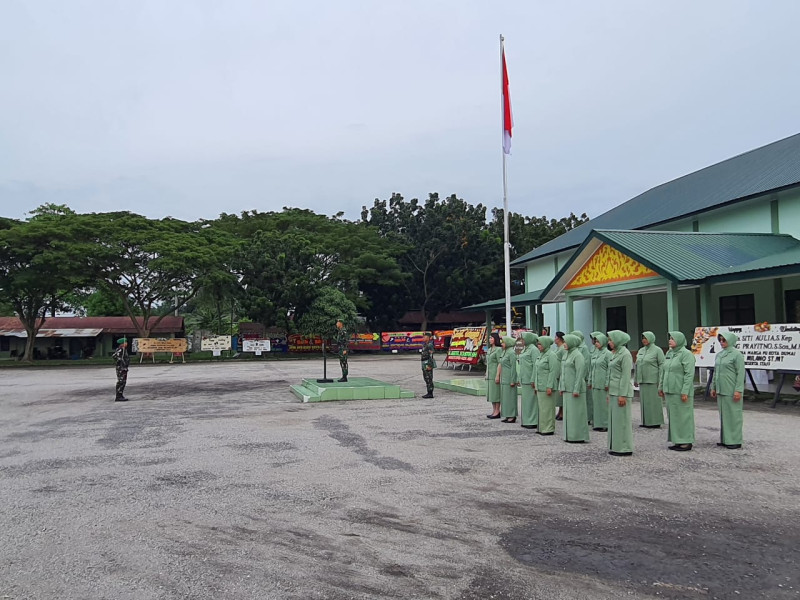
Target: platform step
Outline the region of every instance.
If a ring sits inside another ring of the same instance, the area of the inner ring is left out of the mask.
[[[291,386],[292,391],[305,402],[311,402],[370,399],[390,399],[413,398],[414,394],[409,390],[402,390],[400,386],[365,377],[350,377],[347,382],[339,382],[335,380],[331,382],[319,382],[315,379],[304,379],[301,384]]]
[[[303,402],[309,402],[318,401],[319,395],[314,391],[308,388],[303,385],[295,384],[290,386],[291,391]]]

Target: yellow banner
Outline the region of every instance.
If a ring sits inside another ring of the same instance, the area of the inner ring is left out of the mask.
[[[187,351],[187,340],[184,338],[166,339],[146,338],[138,338],[138,343],[137,350],[141,353],[182,353]]]

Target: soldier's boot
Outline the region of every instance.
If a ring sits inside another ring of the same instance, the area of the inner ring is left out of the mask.
[[[115,402],[125,401],[129,400],[120,394],[118,394],[115,398]]]
[[[348,381],[347,376],[344,376],[339,379],[338,378],[338,382],[346,382]]]

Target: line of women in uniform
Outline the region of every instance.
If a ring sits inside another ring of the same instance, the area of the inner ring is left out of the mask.
[[[558,331],[555,338],[530,332],[521,333],[524,348],[518,356],[515,350],[516,341],[512,336],[501,337],[495,332],[490,335],[487,357],[487,399],[494,408],[488,419],[501,419],[505,423],[515,423],[518,416],[518,387],[520,398],[522,428],[537,429],[538,435],[549,436],[555,433],[556,408],[563,408],[563,438],[568,443],[589,442],[589,424],[597,432],[607,432],[609,455],[630,456],[633,451],[631,406],[634,392],[631,371],[640,390],[641,428],[660,428],[664,423],[663,398],[667,409],[669,450],[690,451],[695,441],[694,404],[694,355],[686,346],[686,337],[679,331],[669,331],[669,349],[665,355],[652,332],[644,332],[635,363],[627,346],[631,337],[623,331],[613,330],[606,334],[596,331],[591,334],[592,350],[588,348],[580,331],[564,334]],[[720,446],[732,449],[742,448],[744,357],[736,347],[737,336],[726,332],[718,336],[723,351],[717,354],[710,395],[717,399],[721,428]]]

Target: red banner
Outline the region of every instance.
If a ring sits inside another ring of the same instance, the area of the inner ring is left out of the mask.
[[[480,327],[458,328],[454,329],[449,348],[446,360],[449,363],[477,365],[481,354],[483,353],[482,346],[485,337],[486,327]]]

